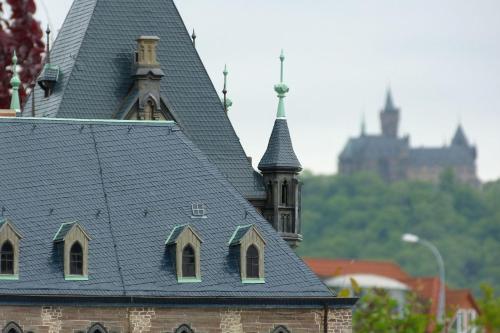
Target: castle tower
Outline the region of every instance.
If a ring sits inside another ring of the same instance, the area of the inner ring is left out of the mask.
[[[266,218],[281,235],[292,247],[296,247],[302,239],[300,220],[300,198],[301,190],[298,175],[302,168],[300,163],[294,152],[292,143],[287,123],[284,103],[284,99],[289,89],[287,85],[283,82],[283,63],[285,59],[283,51],[280,56],[281,64],[281,79],[279,84],[275,85],[275,91],[277,92],[279,100],[277,116],[266,152],[259,164],[258,168],[262,172],[267,193],[267,201],[263,209],[263,214]]]
[[[393,102],[392,95],[390,89],[388,89],[386,99],[386,103],[380,114],[380,118],[383,136],[394,138],[398,138],[398,131],[400,116],[400,109],[395,107]]]

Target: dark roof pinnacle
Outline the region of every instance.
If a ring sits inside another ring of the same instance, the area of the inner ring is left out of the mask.
[[[469,143],[462,126],[463,125],[459,124],[452,140],[452,145],[455,146],[469,146]]]
[[[394,104],[391,90],[389,87],[387,90],[386,96],[386,100],[385,104],[384,111],[388,112],[392,112],[397,111],[397,109]]]

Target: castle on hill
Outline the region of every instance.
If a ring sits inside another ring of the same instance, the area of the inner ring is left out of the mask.
[[[387,182],[391,182],[403,180],[419,180],[437,182],[444,170],[452,170],[457,178],[462,182],[477,186],[479,182],[476,171],[476,165],[477,151],[475,146],[469,143],[462,126],[458,126],[450,144],[442,147],[411,147],[409,136],[399,136],[400,109],[394,105],[390,89],[387,93],[385,107],[380,111],[381,133],[377,135],[367,134],[364,122],[361,127],[361,132],[358,137],[350,138],[340,155],[338,161],[338,169],[340,174],[349,175],[360,172],[374,172]]]

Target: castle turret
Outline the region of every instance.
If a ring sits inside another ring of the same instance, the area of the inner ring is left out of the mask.
[[[281,79],[279,84],[275,85],[275,90],[278,95],[279,101],[277,115],[267,149],[258,167],[264,177],[264,183],[268,194],[266,203],[263,209],[263,214],[274,227],[292,247],[296,247],[302,239],[300,220],[300,183],[298,178],[298,174],[302,169],[301,165],[294,151],[288,127],[284,103],[284,99],[289,89],[287,85],[283,82],[283,63],[285,59],[283,52],[280,57],[281,63]]]
[[[380,117],[382,130],[382,134],[387,137],[398,138],[398,131],[400,116],[400,109],[395,107],[393,102],[392,95],[390,89],[387,92],[385,108],[381,110]]]

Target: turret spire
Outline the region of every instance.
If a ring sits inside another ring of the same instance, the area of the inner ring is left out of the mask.
[[[279,101],[277,114],[277,118],[280,119],[286,119],[286,115],[284,103],[284,99],[289,91],[289,87],[284,83],[284,62],[285,58],[283,50],[281,52],[280,58],[281,64],[280,79],[280,83],[276,84],[274,88],[278,95]]]
[[[227,67],[227,65],[225,65],[223,72],[224,78],[223,95],[223,103],[224,111],[227,113],[232,105],[233,104],[231,100],[228,98],[227,97],[227,78],[229,73]]]
[[[15,51],[14,50],[12,61],[12,70],[13,74],[10,82],[12,87],[12,92],[10,109],[14,110],[17,112],[21,112],[19,94],[19,88],[21,84],[21,80],[19,78],[17,71],[17,63],[18,59]]]
[[[50,27],[51,26],[47,25],[46,34],[46,40],[47,38],[46,45],[46,59],[45,63],[48,64],[50,64],[50,34],[51,32]]]
[[[387,89],[386,97],[385,110],[388,111],[393,111],[396,109],[393,102],[392,93],[390,88]]]
[[[196,40],[197,36],[194,29],[193,30],[192,34],[191,36],[193,45],[196,49]]]
[[[365,136],[366,134],[366,120],[365,115],[363,112],[361,123],[361,136]]]

